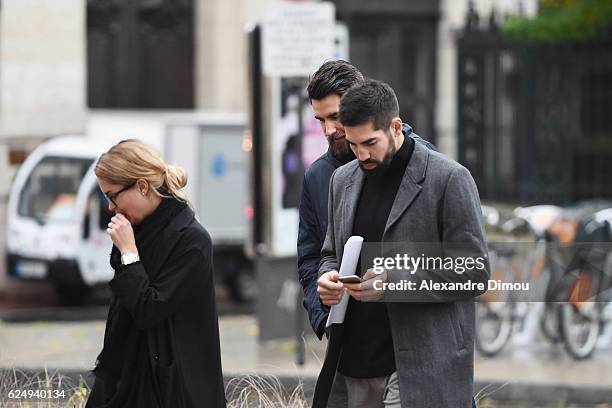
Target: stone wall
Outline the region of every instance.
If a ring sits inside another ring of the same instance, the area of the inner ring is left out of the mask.
[[[77,133],[82,131],[85,117],[86,68],[85,31],[85,0],[2,0],[0,27],[0,138],[11,139],[22,137],[43,137],[67,133]]]

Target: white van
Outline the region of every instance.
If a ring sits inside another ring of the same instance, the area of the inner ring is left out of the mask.
[[[108,260],[108,256],[112,243],[99,224],[108,223],[109,215],[104,211],[105,201],[97,186],[92,166],[97,157],[104,152],[106,146],[94,143],[81,136],[68,136],[53,139],[41,145],[30,154],[19,170],[11,188],[7,212],[7,257],[9,274],[21,279],[32,280],[51,280],[62,298],[69,302],[81,300],[89,288],[97,283],[106,282],[113,276],[108,267],[101,267],[97,264]]]
[[[213,240],[215,255],[215,270],[219,278],[227,284],[232,295],[239,300],[249,296],[253,288],[252,269],[243,249],[247,231],[244,208],[246,201],[246,166],[243,148],[244,124],[241,117],[185,114],[152,114],[100,112],[92,115],[86,136],[66,136],[54,138],[42,144],[29,155],[18,171],[11,188],[7,212],[7,261],[9,275],[20,279],[52,282],[62,300],[69,305],[83,302],[92,286],[108,282],[114,276],[109,264],[109,256],[112,243],[105,231],[111,216],[106,210],[108,203],[98,187],[94,171],[94,161],[119,139],[137,137],[148,142],[160,150],[168,162],[183,165],[189,173],[188,194],[202,223],[209,231]]]

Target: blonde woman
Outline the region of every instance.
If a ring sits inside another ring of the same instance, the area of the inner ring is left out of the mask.
[[[187,175],[182,167],[167,165],[153,148],[138,140],[124,140],[99,157],[95,170],[100,188],[107,198],[109,210],[114,213],[107,230],[113,242],[110,263],[116,274],[109,284],[113,295],[106,326],[103,349],[98,358],[94,372],[96,378],[86,407],[148,408],[165,407],[226,407],[222,377],[217,313],[214,295],[211,240],[209,234],[198,222],[181,190],[187,183]]]

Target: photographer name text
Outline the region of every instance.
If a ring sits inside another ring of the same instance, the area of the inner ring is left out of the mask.
[[[504,282],[497,280],[488,280],[487,285],[483,282],[474,282],[470,280],[463,282],[436,282],[432,280],[424,280],[417,282],[406,280],[402,280],[398,282],[384,282],[380,280],[376,280],[373,284],[374,290],[395,291],[482,291],[486,290],[495,291],[529,291],[529,282]]]

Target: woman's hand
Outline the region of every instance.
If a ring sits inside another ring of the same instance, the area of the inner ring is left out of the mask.
[[[135,241],[133,229],[131,224],[123,214],[118,213],[112,217],[108,225],[107,231],[116,247],[118,248],[121,254],[130,253],[138,254],[138,252]]]

